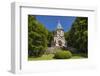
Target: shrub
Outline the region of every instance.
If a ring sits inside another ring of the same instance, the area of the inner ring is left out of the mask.
[[[58,51],[60,52],[56,52],[54,56],[55,59],[68,59],[72,57],[72,53],[69,51]]]

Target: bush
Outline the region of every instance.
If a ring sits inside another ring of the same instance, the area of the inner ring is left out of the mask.
[[[54,56],[55,59],[68,59],[72,57],[72,53],[69,51],[58,51],[60,52],[56,52]]]

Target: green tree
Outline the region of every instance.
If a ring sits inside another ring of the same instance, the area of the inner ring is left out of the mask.
[[[47,29],[42,25],[44,24],[42,24],[36,20],[35,16],[29,15],[28,18],[28,54],[29,56],[33,56],[37,57],[43,55],[43,54],[45,51],[46,50],[48,41],[47,42],[48,33]]]
[[[53,38],[53,32],[49,31],[48,32],[48,38],[47,36],[48,42],[48,46],[51,47],[51,45]]]
[[[86,17],[77,17],[75,21],[72,26],[71,30],[69,32],[65,33],[65,39],[67,40],[68,46],[76,48],[78,51],[79,52],[86,53],[87,55],[88,51],[87,47],[88,45],[88,18]]]

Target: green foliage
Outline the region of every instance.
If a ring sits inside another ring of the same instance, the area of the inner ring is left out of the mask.
[[[48,31],[48,38],[47,36],[48,41],[48,45],[50,48],[51,44],[51,43],[53,39],[53,32]]]
[[[33,56],[37,57],[42,55],[45,51],[46,50],[48,41],[47,42],[48,33],[47,29],[39,22],[36,20],[35,16],[29,15],[28,18],[28,54],[29,56]]]
[[[87,48],[88,44],[88,31],[87,33],[88,29],[88,18],[86,17],[77,17],[75,21],[72,26],[72,27],[70,31],[65,33],[65,38],[67,41],[67,43],[69,47],[73,47],[77,49],[79,53],[80,52],[85,53],[87,54],[88,50]]]
[[[55,59],[68,59],[72,57],[72,53],[69,51],[58,51],[60,52],[56,52],[54,56]]]
[[[84,53],[79,54],[83,57],[88,58],[88,55],[85,53]]]

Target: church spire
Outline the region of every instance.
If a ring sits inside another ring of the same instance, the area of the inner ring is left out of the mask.
[[[58,22],[57,27],[57,29],[63,29],[61,24],[59,20]]]

